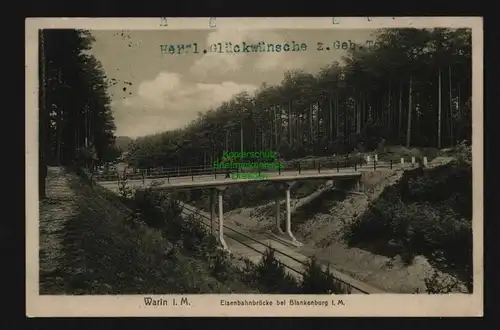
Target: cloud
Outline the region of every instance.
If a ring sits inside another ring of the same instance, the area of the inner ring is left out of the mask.
[[[248,53],[225,53],[209,52],[195,62],[190,69],[190,73],[199,79],[203,79],[210,75],[214,74],[218,75],[240,70],[245,66],[256,71],[260,71],[275,70],[284,72],[286,70],[299,67],[304,64],[304,58],[289,52],[270,52]],[[282,44],[289,41],[278,33],[265,30],[231,29],[219,29],[208,34],[206,42],[206,48],[214,44],[230,42],[234,45],[244,43],[256,43],[261,42],[277,44]]]
[[[154,79],[143,81],[138,84],[134,84],[137,88],[133,96],[117,101],[113,103],[115,122],[119,123],[117,127],[117,135],[127,135],[132,137],[161,132],[183,127],[196,117],[198,112],[203,112],[211,108],[215,108],[236,94],[245,91],[251,92],[257,89],[257,85],[274,77],[281,77],[286,70],[301,67],[306,63],[307,57],[302,53],[285,52],[237,53],[214,53],[210,52],[197,58],[190,67],[185,67],[181,73],[174,73],[174,68],[159,72]],[[291,41],[276,31],[240,29],[217,29],[207,35],[204,47],[222,42],[230,42],[234,45],[245,42],[254,44],[261,42],[279,44]]]
[[[127,135],[132,137],[175,129],[184,126],[196,117],[198,112],[203,112],[211,108],[215,108],[236,94],[245,91],[253,92],[257,87],[249,84],[239,84],[231,81],[227,81],[217,84],[209,84],[194,82],[186,79],[179,74],[167,72],[161,72],[152,80],[144,81],[138,85],[136,96],[113,102],[115,120],[120,123],[117,135]]]

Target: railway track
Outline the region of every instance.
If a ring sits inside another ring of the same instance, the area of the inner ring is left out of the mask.
[[[268,244],[251,237],[230,227],[223,225],[225,231],[223,235],[232,241],[242,245],[256,252],[261,255],[264,255],[266,251],[270,246],[269,241],[275,241],[273,242],[283,245],[287,244],[283,241],[271,235],[266,234],[266,239],[268,240]],[[304,271],[299,268],[307,267],[307,263],[275,247],[272,247],[275,253],[283,257],[287,260],[287,262],[276,260],[287,269],[298,277],[302,278],[304,275]],[[188,204],[182,203],[183,209],[183,214],[188,215],[194,215],[201,218],[201,223],[209,228],[210,228],[210,217],[200,212],[201,211]],[[352,293],[371,294],[367,290],[363,289],[334,276],[335,280],[350,288]],[[215,231],[219,231],[217,227]]]

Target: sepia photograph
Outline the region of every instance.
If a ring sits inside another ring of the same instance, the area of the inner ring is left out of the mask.
[[[236,315],[341,316],[462,314],[466,316],[482,316],[482,18],[466,18],[369,18],[275,19],[163,18],[134,21],[129,19],[87,20],[33,19],[27,26],[27,98],[36,110],[27,115],[27,277],[27,314],[112,316],[134,309],[134,315]],[[88,303],[75,307],[81,297]]]

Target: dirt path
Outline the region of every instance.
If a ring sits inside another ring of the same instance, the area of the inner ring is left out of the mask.
[[[61,268],[63,255],[62,248],[62,238],[64,231],[64,226],[66,221],[75,214],[76,208],[75,196],[69,185],[70,174],[58,167],[49,167],[47,177],[46,186],[47,198],[40,202],[40,209],[39,232],[40,237],[39,246],[40,288],[40,294],[53,294],[62,292],[63,278],[57,275]]]

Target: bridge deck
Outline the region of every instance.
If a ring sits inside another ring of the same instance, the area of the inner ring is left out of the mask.
[[[279,173],[275,172],[262,173],[267,177],[263,179],[237,179],[225,178],[225,174],[218,174],[216,179],[214,175],[205,175],[165,178],[150,179],[140,180],[128,180],[127,185],[132,188],[143,188],[148,187],[155,182],[154,188],[164,190],[177,189],[201,189],[211,187],[253,183],[269,181],[274,182],[295,181],[300,180],[323,179],[346,179],[360,177],[362,171],[350,169],[332,170],[324,170],[320,173],[316,170],[311,170],[301,171],[300,175],[297,171],[287,171]],[[117,180],[116,181],[99,182],[99,184],[107,189],[114,190],[118,188]]]

